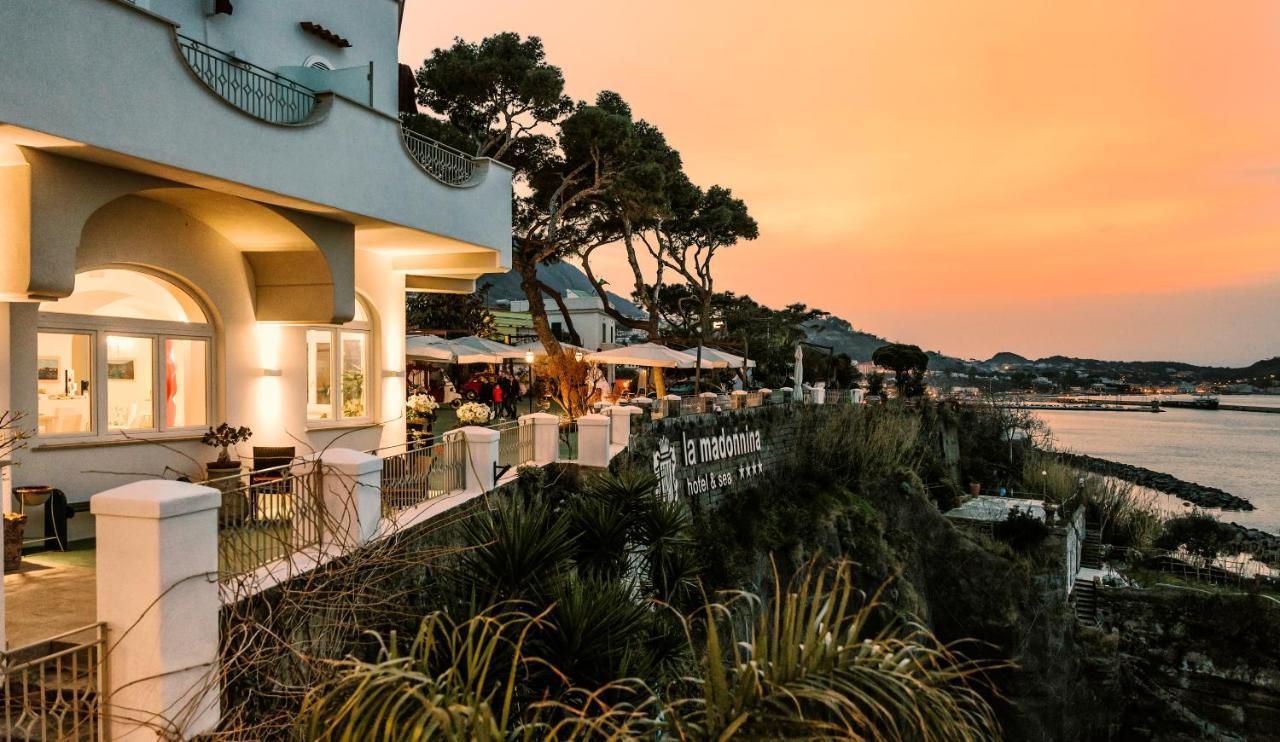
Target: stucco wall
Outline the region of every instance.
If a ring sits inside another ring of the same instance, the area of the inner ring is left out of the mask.
[[[495,267],[509,265],[511,225],[511,170],[483,160],[483,179],[472,188],[452,188],[426,175],[403,149],[396,117],[335,96],[323,96],[321,119],[306,126],[274,126],[249,116],[219,98],[194,76],[175,46],[173,25],[117,0],[5,0],[0,11],[0,122],[136,159],[137,168],[153,165],[175,179],[210,176],[284,198],[297,199],[440,237],[440,247],[458,249],[458,241],[493,249]],[[348,7],[349,14],[370,3],[375,9],[392,2],[329,3],[326,8]],[[367,32],[384,33],[382,13],[376,13]],[[302,0],[293,0],[290,13],[297,14]],[[251,6],[275,3],[241,3],[247,15]],[[74,146],[66,154],[80,154]]]
[[[300,454],[332,445],[365,450],[402,440],[404,304],[404,275],[391,270],[389,257],[366,251],[355,252],[355,289],[371,310],[373,327],[368,386],[374,421],[390,420],[386,425],[365,429],[312,427],[306,422],[306,326],[258,322],[254,314],[254,270],[240,248],[199,220],[172,205],[129,195],[100,208],[88,219],[75,252],[76,271],[113,266],[138,267],[161,274],[190,290],[209,309],[215,332],[214,396],[210,423],[224,421],[253,428],[254,437],[240,448],[241,457],[250,458],[252,445],[294,445]],[[13,471],[16,484],[51,484],[64,490],[72,502],[84,501],[97,492],[136,479],[164,476],[167,467],[197,479],[201,476],[200,465],[212,458],[212,451],[187,437],[156,444],[64,445],[38,440],[18,455],[21,465]],[[34,371],[36,359],[37,304],[17,303],[7,307],[9,407],[27,412],[34,428],[37,399]],[[89,537],[93,532],[92,517],[83,512],[72,521],[72,538]],[[263,376],[263,369],[280,369],[280,376]],[[34,515],[35,530],[39,531],[39,514]]]

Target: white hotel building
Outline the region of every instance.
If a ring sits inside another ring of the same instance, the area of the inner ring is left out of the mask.
[[[23,425],[36,433],[10,469],[11,485],[51,485],[81,504],[97,492],[147,476],[203,476],[199,466],[215,453],[197,441],[203,429],[224,421],[252,428],[251,446],[295,446],[301,455],[344,434],[342,446],[362,450],[403,441],[405,290],[471,292],[476,276],[510,267],[511,170],[498,162],[468,157],[399,128],[397,48],[404,0],[3,0],[0,11],[0,408],[26,414]],[[93,520],[87,513],[72,520],[72,538],[92,536]],[[40,517],[32,517],[27,535],[41,531]]]

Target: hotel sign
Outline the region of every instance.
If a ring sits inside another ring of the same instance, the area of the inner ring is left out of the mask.
[[[665,498],[675,499],[680,495],[704,495],[762,474],[764,469],[761,457],[763,446],[761,432],[753,426],[729,431],[723,427],[707,435],[691,437],[684,431],[677,443],[665,436],[659,439],[652,460],[654,473],[658,479],[658,493]]]

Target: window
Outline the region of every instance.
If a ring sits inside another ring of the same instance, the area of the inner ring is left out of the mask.
[[[346,325],[307,329],[306,334],[308,370],[307,405],[308,420],[318,422],[367,419],[372,416],[369,394],[371,327],[369,316],[361,301],[357,299],[355,318]]]
[[[103,269],[78,274],[73,293],[64,299],[40,304],[37,340],[37,433],[42,436],[104,437],[138,431],[154,432],[192,430],[208,425],[211,394],[212,330],[204,312],[194,298],[172,283],[147,273],[121,269]]]

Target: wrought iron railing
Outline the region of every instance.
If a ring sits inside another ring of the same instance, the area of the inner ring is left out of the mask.
[[[465,441],[461,435],[439,436],[433,440],[419,440],[368,452],[383,459],[382,480],[382,513],[388,515],[419,505],[429,500],[464,488],[465,478]]]
[[[559,429],[560,460],[576,460],[578,451],[578,421],[567,418],[561,418]]]
[[[302,123],[310,117],[316,105],[317,97],[315,91],[295,81],[178,33],[177,43],[184,58],[196,76],[219,97],[248,114],[269,123],[286,125]]]
[[[518,421],[510,421],[491,426],[491,428],[499,433],[498,467],[505,469],[514,470],[520,463],[520,447],[519,443],[520,427]]]
[[[418,165],[429,174],[448,185],[455,186],[467,185],[473,180],[475,169],[475,158],[451,147],[406,128],[401,127],[402,138],[405,148]]]
[[[0,738],[11,740],[51,741],[56,740],[109,740],[103,705],[105,680],[106,634],[105,623],[96,623],[33,644],[0,653]]]
[[[714,399],[700,396],[685,397],[680,400],[680,415],[699,414],[703,414],[709,412],[713,405]]]
[[[535,427],[532,420],[521,420],[518,428],[517,465],[527,465],[536,462]]]
[[[218,543],[220,576],[223,581],[244,574],[301,550],[320,545],[323,534],[324,511],[321,464],[317,460],[253,471],[247,474],[210,480],[203,483],[223,492],[219,521]]]

